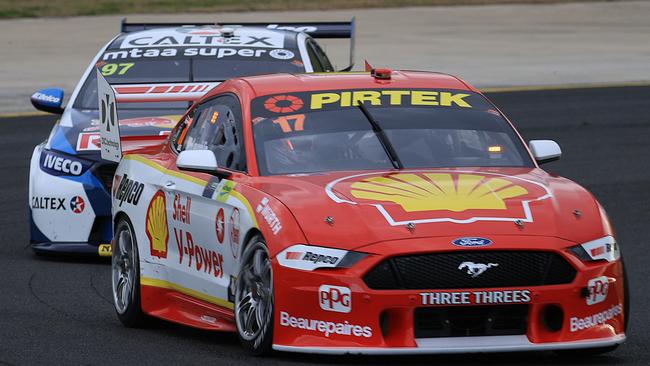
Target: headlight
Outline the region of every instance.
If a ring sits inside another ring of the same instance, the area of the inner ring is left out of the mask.
[[[311,271],[320,268],[349,268],[367,256],[368,254],[351,251],[308,245],[298,244],[285,249],[277,255],[278,262],[281,266],[296,269]]]
[[[620,258],[620,251],[619,246],[616,241],[612,236],[607,236],[602,238],[587,242],[570,248],[571,252],[584,262],[588,262],[601,260],[605,260],[609,262],[614,262]]]

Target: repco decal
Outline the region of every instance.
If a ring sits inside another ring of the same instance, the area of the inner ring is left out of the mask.
[[[167,258],[169,234],[166,207],[166,202],[165,193],[159,189],[155,194],[149,204],[146,215],[145,222],[145,231],[150,243],[150,252],[152,256],[163,258]]]
[[[124,174],[118,187],[115,193],[115,199],[119,201],[119,206],[121,207],[124,201],[133,205],[137,205],[142,194],[144,188],[144,184],[133,180],[128,178],[128,174]]]

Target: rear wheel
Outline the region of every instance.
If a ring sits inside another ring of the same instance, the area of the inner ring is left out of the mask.
[[[271,351],[273,338],[274,304],[273,275],[271,261],[265,241],[259,234],[250,240],[243,253],[241,261],[241,266],[236,283],[235,300],[235,316],[238,334],[242,344],[252,355],[262,355],[267,354]]]
[[[142,311],[141,307],[140,284],[140,274],[138,250],[136,240],[132,226],[128,219],[122,217],[116,226],[113,252],[112,257],[112,285],[114,305],[119,320],[127,327],[136,327],[142,325],[146,319],[146,315]]]

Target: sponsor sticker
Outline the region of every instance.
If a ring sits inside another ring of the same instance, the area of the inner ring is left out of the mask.
[[[121,161],[122,155],[119,127],[119,120],[115,92],[106,80],[99,69],[97,69],[97,93],[99,110],[101,149],[101,158],[107,160],[117,162]]]
[[[531,290],[504,290],[502,291],[462,291],[440,292],[424,292],[420,293],[422,305],[479,305],[502,304],[508,304],[529,303],[531,300]]]
[[[190,225],[191,211],[191,197],[188,196],[184,197],[179,194],[175,194],[173,204],[173,212],[172,219],[181,223]]]
[[[53,210],[57,210],[55,211],[61,210],[66,211],[66,204],[65,206],[66,199],[57,197],[46,197],[34,196],[31,200],[31,208],[34,209]]]
[[[586,300],[586,305],[592,305],[600,303],[606,300],[608,294],[609,284],[609,277],[605,276],[595,278],[588,280],[588,286],[589,294]]]
[[[121,179],[118,187],[115,193],[115,199],[119,202],[118,206],[121,207],[124,202],[126,202],[133,205],[137,205],[142,194],[144,189],[144,184],[140,182],[130,179],[127,174],[124,174]]]
[[[238,209],[234,208],[231,214],[230,219],[230,242],[232,254],[235,259],[238,255],[239,246],[240,242],[240,214]]]
[[[304,105],[303,100],[296,96],[292,95],[278,95],[267,98],[264,103],[264,107],[269,111],[277,113],[289,113],[297,111],[301,109]]]
[[[121,48],[174,47],[205,46],[221,46],[263,48],[282,48],[284,45],[284,35],[276,32],[265,32],[264,34],[248,35],[237,35],[230,37],[223,37],[213,34],[208,35],[200,34],[182,34],[178,33],[172,34],[159,32],[159,34],[148,36],[137,33],[129,35],[122,41]]]
[[[60,156],[60,155],[48,152],[44,152],[40,158],[40,165],[43,170],[53,175],[65,175],[80,176],[86,171],[90,164],[85,164],[78,160],[70,157]]]
[[[583,318],[577,317],[570,317],[570,331],[574,332],[591,328],[600,325],[604,324],[615,317],[621,315],[623,308],[622,304],[617,304],[606,310]]]
[[[179,264],[186,264],[188,268],[192,268],[198,272],[202,272],[213,275],[216,279],[223,277],[223,258],[222,254],[214,250],[208,248],[195,242],[191,233],[174,227],[174,236],[179,254]]]
[[[282,225],[277,215],[274,211],[269,204],[269,199],[265,196],[255,210],[257,213],[261,214],[264,219],[275,236],[282,230]]]
[[[288,327],[320,333],[327,337],[334,334],[348,336],[369,338],[373,336],[373,331],[371,327],[367,326],[352,324],[347,321],[342,323],[338,322],[325,321],[300,317],[295,317],[284,311],[280,311],[280,325],[284,327]]]
[[[286,267],[310,271],[319,268],[334,268],[341,262],[347,253],[345,250],[312,246],[299,244],[290,247],[278,254],[277,258],[280,265]]]
[[[85,202],[82,197],[78,196],[74,196],[70,201],[70,207],[71,211],[77,214],[79,214],[83,212],[85,207]]]
[[[223,244],[225,233],[225,223],[224,212],[223,208],[219,208],[219,209],[215,218],[215,226],[217,239],[219,244]]]
[[[150,243],[150,251],[151,255],[160,258],[167,258],[169,234],[166,207],[166,199],[164,191],[159,190],[154,195],[149,204],[145,219],[145,231]]]
[[[94,132],[85,132],[79,134],[77,141],[76,150],[79,151],[96,151],[101,149],[101,140],[100,133]]]
[[[430,223],[447,222],[466,224],[480,221],[515,222],[519,220],[525,222],[533,222],[534,218],[530,206],[531,202],[540,201],[551,197],[550,191],[540,183],[513,176],[484,172],[477,174],[472,172],[452,171],[412,171],[387,174],[363,173],[338,179],[328,184],[325,191],[334,202],[371,206],[376,209],[391,226],[399,226],[411,223]]]
[[[111,244],[100,244],[98,248],[98,255],[104,257],[108,257],[112,256],[112,248]]]
[[[347,313],[351,312],[352,304],[352,295],[351,290],[347,287],[324,285],[319,286],[319,304],[321,309],[334,312]]]

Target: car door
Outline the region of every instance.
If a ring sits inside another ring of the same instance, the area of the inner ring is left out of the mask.
[[[174,163],[169,174],[165,175],[162,182],[167,198],[167,213],[170,237],[169,251],[176,260],[170,263],[169,273],[172,282],[196,292],[198,297],[225,306],[230,306],[233,300],[230,287],[238,270],[237,260],[242,239],[240,235],[240,215],[242,207],[227,198],[236,183],[232,178],[221,178],[214,175],[178,170]],[[186,124],[187,131],[181,131],[177,150],[210,150],[215,154],[219,167],[231,172],[233,178],[246,172],[246,161],[243,143],[242,117],[240,103],[234,95],[228,94],[208,100],[196,108],[192,116],[192,121]]]

